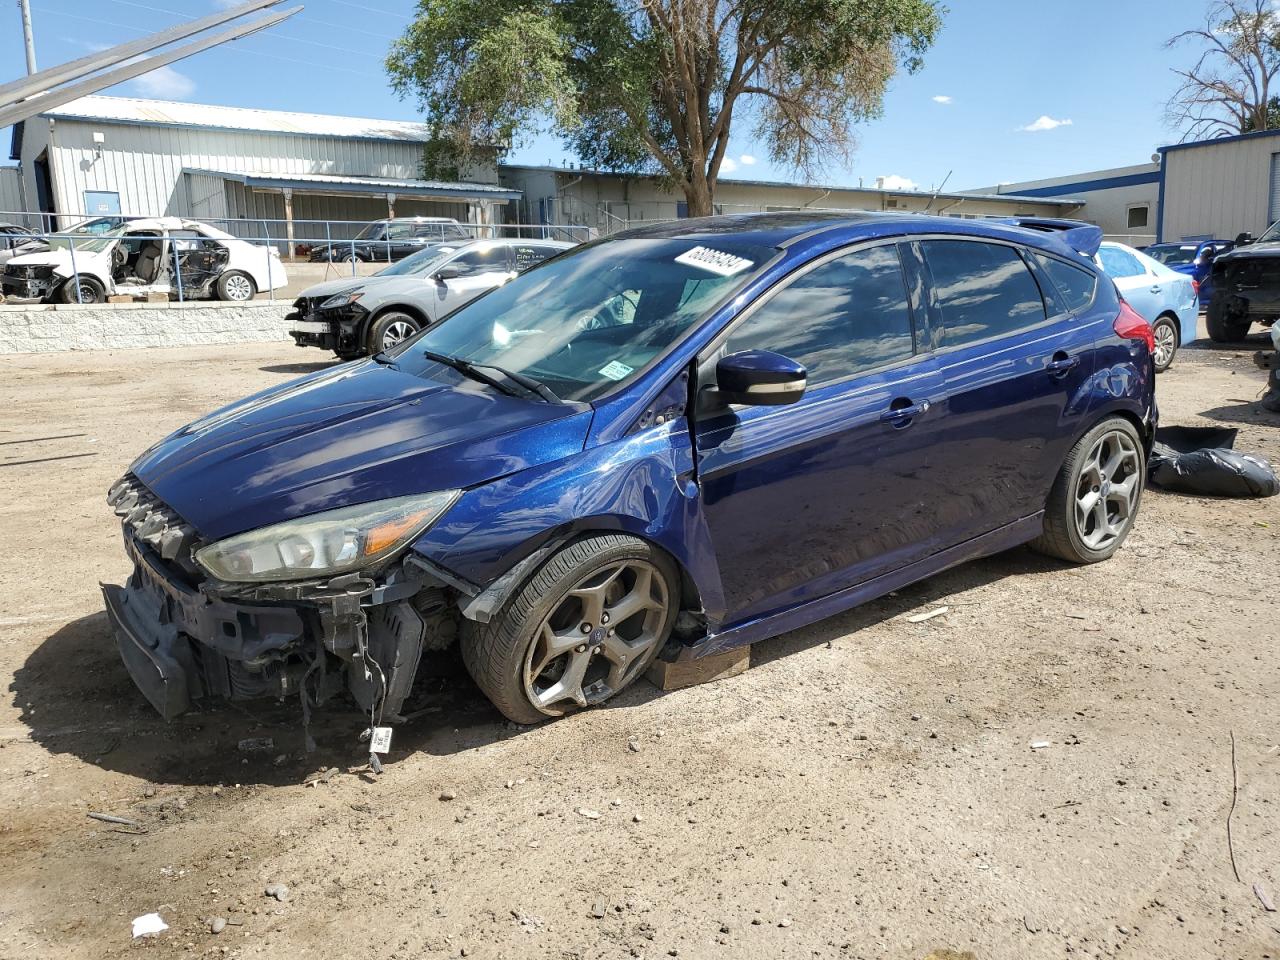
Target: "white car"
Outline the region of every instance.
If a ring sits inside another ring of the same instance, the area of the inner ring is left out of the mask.
[[[1102,243],[1096,257],[1097,264],[1115,283],[1121,294],[1132,308],[1152,324],[1155,338],[1154,358],[1156,371],[1163,372],[1171,365],[1179,347],[1196,340],[1199,308],[1198,295],[1194,281],[1189,275],[1176,271],[1139,251],[1120,243],[1108,241]]]
[[[286,287],[287,276],[275,247],[249,243],[208,225],[175,217],[134,220],[95,236],[54,235],[48,239],[50,250],[11,258],[5,266],[0,285],[5,295],[23,299],[70,303],[101,303],[110,295],[166,294],[172,299],[217,299],[241,302],[252,300],[257,293]]]

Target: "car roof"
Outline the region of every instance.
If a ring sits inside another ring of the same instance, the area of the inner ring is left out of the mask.
[[[729,236],[755,245],[785,248],[807,239],[831,235],[847,240],[918,234],[946,234],[977,239],[1000,239],[1087,261],[1089,256],[1071,247],[1070,234],[1090,233],[1096,243],[1101,230],[1085,222],[1028,218],[964,218],[910,213],[845,211],[790,211],[758,214],[742,214],[687,219],[654,224],[612,234],[604,239],[673,239],[706,240]]]

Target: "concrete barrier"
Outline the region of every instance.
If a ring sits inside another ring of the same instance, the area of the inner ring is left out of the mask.
[[[58,351],[166,347],[225,343],[287,341],[288,326],[284,318],[291,308],[286,302],[255,302],[239,304],[221,302],[83,305],[0,305],[0,354],[35,353]]]

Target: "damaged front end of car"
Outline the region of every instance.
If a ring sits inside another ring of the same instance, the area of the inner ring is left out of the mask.
[[[9,263],[0,277],[0,294],[26,300],[46,300],[65,282],[66,278],[58,275],[52,265],[44,264],[17,264]]]
[[[299,347],[317,347],[333,351],[343,355],[355,355],[363,352],[363,330],[369,313],[359,303],[360,295],[343,294],[338,296],[302,297],[295,302],[293,311],[285,316],[290,326],[290,335]]]
[[[209,543],[132,474],[112,486],[107,501],[122,521],[125,547],[135,569],[124,586],[103,585],[106,607],[125,666],[136,685],[167,721],[207,698],[242,700],[298,697],[306,725],[311,710],[347,689],[362,710],[381,723],[396,720],[411,689],[423,651],[447,648],[457,636],[456,592],[404,548],[450,506],[457,495],[452,491],[332,511]]]

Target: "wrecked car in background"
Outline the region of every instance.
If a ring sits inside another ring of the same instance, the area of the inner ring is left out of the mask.
[[[414,254],[427,246],[445,241],[464,242],[473,238],[475,234],[458,223],[457,219],[436,217],[410,217],[374,221],[362,229],[353,240],[343,240],[308,245],[305,251],[312,262],[395,262]]]
[[[1220,343],[1243,341],[1255,323],[1270,327],[1280,318],[1280,222],[1276,222],[1256,242],[1243,233],[1237,240],[1235,248],[1214,258],[1212,270],[1213,295],[1207,306],[1206,327],[1211,340]]]
[[[566,242],[500,239],[434,244],[368,278],[353,277],[324,282],[303,290],[286,319],[291,323],[290,334],[298,346],[312,346],[334,351],[341,359],[347,360],[389,349],[461,306],[534,265],[573,246]]]
[[[257,293],[282,288],[288,283],[285,271],[275,247],[252,244],[203,223],[173,217],[135,220],[98,234],[84,237],[62,234],[50,236],[48,251],[12,257],[0,278],[2,293],[21,299],[69,303],[100,303],[115,294],[141,296],[157,294],[186,299],[212,298],[238,302],[251,301]]]
[[[104,586],[105,602],[128,673],[165,718],[208,696],[298,698],[304,713],[345,689],[376,726],[400,716],[423,654],[458,641],[468,670],[498,710],[528,724],[610,700],[658,658],[696,659],[787,632],[953,566],[1024,543],[1077,564],[1107,560],[1124,542],[1139,510],[1155,416],[1152,327],[1125,305],[1091,260],[1102,238],[1098,228],[1064,221],[991,222],[917,216],[791,213],[684,220],[616,234],[545,261],[396,348],[261,392],[178,430],[142,454],[109,493],[134,571],[124,586]]]

